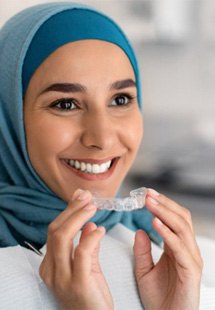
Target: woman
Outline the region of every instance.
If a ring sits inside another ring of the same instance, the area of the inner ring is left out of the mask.
[[[40,267],[40,276],[56,298],[62,309],[114,309],[113,300],[99,263],[99,244],[105,233],[104,225],[107,230],[120,222],[133,229],[143,228],[136,233],[134,247],[135,275],[142,304],[146,309],[198,309],[202,261],[194,236],[190,215],[188,211],[171,200],[153,190],[148,190],[146,200],[146,208],[140,212],[122,213],[98,211],[92,201],[92,193],[96,192],[103,196],[111,197],[115,196],[135,157],[142,138],[143,128],[141,110],[140,80],[135,55],[128,41],[116,24],[107,17],[91,8],[72,4],[53,3],[33,7],[20,13],[9,21],[1,31],[0,44],[0,61],[3,66],[0,73],[1,112],[0,116],[1,130],[0,228],[1,247],[24,245],[26,241],[40,247],[47,242],[47,250]],[[152,238],[160,235],[164,241],[164,251],[157,265],[153,263],[151,252],[151,243],[148,235]],[[80,240],[76,247],[72,244],[75,236],[82,229]],[[149,212],[154,216],[152,229]]]

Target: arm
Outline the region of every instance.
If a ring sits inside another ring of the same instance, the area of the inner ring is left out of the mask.
[[[75,249],[73,243],[74,237],[82,227],[96,212],[96,207],[90,203],[92,197],[89,192],[77,190],[74,194],[72,200],[66,209],[49,225],[47,245],[47,252],[40,267],[40,274],[43,280],[56,297],[62,309],[78,309],[87,310],[106,309],[108,310],[113,309],[113,301],[99,264],[98,258],[99,250],[99,243],[104,235],[105,231],[103,227],[98,227],[93,223],[87,223],[83,229],[79,243]]]
[[[158,193],[153,190],[149,190],[146,199],[146,208],[154,214],[153,225],[154,229],[160,234],[164,241],[164,251],[160,259],[157,264],[153,263],[151,251],[151,244],[147,235],[142,230],[136,233],[134,246],[135,266],[135,273],[141,300],[145,308],[150,310],[154,309],[195,310],[199,309],[200,284],[203,264],[199,249],[196,242],[193,229],[190,212],[165,196]]]

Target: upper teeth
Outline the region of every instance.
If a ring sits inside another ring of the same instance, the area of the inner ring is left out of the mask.
[[[111,160],[108,161],[99,165],[100,164],[94,164],[83,162],[81,162],[77,160],[68,160],[67,163],[73,167],[84,172],[96,174],[102,173],[106,172],[109,168],[111,164]]]

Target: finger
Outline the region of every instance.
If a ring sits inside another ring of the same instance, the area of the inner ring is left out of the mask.
[[[96,224],[92,222],[89,222],[85,224],[82,231],[80,239],[80,242],[88,235],[97,228],[97,225]]]
[[[93,216],[96,211],[96,207],[92,204],[89,204],[82,208],[82,209],[78,210],[71,215],[65,220],[63,225],[61,225],[58,229],[54,230],[49,229],[48,238],[48,243],[52,243],[56,247],[62,249],[60,250],[65,250],[67,249],[63,247],[69,243],[71,243],[77,233],[88,220]]]
[[[189,224],[182,216],[167,208],[161,204],[156,200],[149,197],[146,203],[147,208],[158,218],[171,230],[182,240],[193,256],[197,260],[201,259],[200,258],[200,252],[193,232],[191,229]]]
[[[95,248],[91,256],[92,258],[92,270],[95,272],[100,272],[101,270],[99,262],[99,258],[100,242],[99,242],[97,246]],[[81,235],[80,242],[81,244],[86,237],[87,236],[93,231],[97,229],[97,225],[95,223],[91,222],[90,222],[85,225]]]
[[[103,227],[98,227],[89,234],[84,238],[83,237],[81,241],[75,250],[74,257],[74,267],[73,276],[75,280],[80,281],[84,281],[89,278],[90,273],[94,271],[98,272],[102,272],[98,263],[96,267],[95,265],[95,252],[99,247],[100,240],[102,239],[105,233],[105,228]],[[97,263],[98,261],[98,256],[97,258]]]
[[[189,249],[191,254],[197,262],[201,264],[202,260],[199,248],[196,241],[194,234],[191,217],[190,212],[173,201],[165,196],[160,194],[153,190],[149,190],[150,194],[146,202],[149,207],[150,211],[156,216],[180,237]],[[162,203],[166,203],[168,205],[163,205]],[[188,223],[189,227],[186,227]]]
[[[40,263],[39,272],[40,276],[42,279],[50,289],[53,287],[53,276],[54,266],[52,258],[47,254],[46,254],[41,264]]]
[[[182,217],[188,222],[190,226],[192,231],[193,231],[193,226],[192,222],[191,215],[190,211],[164,195],[159,193],[153,189],[148,189],[147,192],[147,196],[146,200],[149,197],[157,201],[168,209],[175,212],[176,213]]]
[[[172,230],[159,219],[155,217],[152,223],[155,230],[160,234],[164,241],[164,242],[168,247],[171,251],[176,261],[179,266],[185,268],[189,272],[187,273],[192,273],[193,270],[195,273],[197,268],[201,268],[201,265],[198,260],[197,260],[195,255],[192,255],[192,251],[186,245]]]
[[[151,252],[151,243],[149,238],[145,232],[141,230],[138,230],[135,235],[134,249],[135,267],[135,272],[138,283],[141,279],[143,277],[149,272],[153,269],[154,265]]]
[[[49,226],[50,226],[51,231],[57,230],[60,226],[64,224],[64,223],[67,219],[70,216],[75,212],[81,208],[82,208],[92,200],[92,194],[88,191],[84,191],[80,189],[77,189],[74,193],[72,199],[69,203],[67,208],[62,212],[60,214]]]
[[[92,222],[89,222],[85,224],[82,231],[79,243],[83,242],[84,239],[93,231],[97,229],[97,225],[96,224]],[[97,247],[94,251],[93,257],[98,253],[99,249],[99,247]]]
[[[146,200],[146,206],[153,214],[154,215],[161,219],[161,221],[165,223],[169,228],[182,237],[191,236],[192,236],[193,239],[194,234],[192,225],[190,224],[192,221],[188,219],[184,212],[180,212],[180,206],[176,207],[175,208],[176,203],[173,203],[173,208],[171,208],[171,203],[172,201],[165,197],[166,196],[160,198],[161,195],[158,196],[153,196],[155,197],[148,196]],[[167,201],[167,205],[162,204]],[[162,201],[163,203],[160,202]]]
[[[82,209],[78,210],[67,219],[61,227],[53,232],[49,232],[48,239],[48,243],[51,249],[53,258],[56,271],[55,273],[56,277],[56,281],[60,280],[60,277],[64,277],[65,279],[69,276],[71,276],[72,270],[72,263],[73,245],[73,241],[74,237],[81,228],[86,221],[90,219],[94,214],[96,210],[96,206],[89,204]]]
[[[178,234],[183,233],[185,229],[187,234],[187,230],[192,231],[190,226],[189,224],[184,217],[180,214],[168,208],[167,206],[160,203],[159,200],[155,200],[154,198],[148,197],[146,203],[146,207],[152,212],[154,216],[158,217],[163,222],[172,230],[176,233]]]

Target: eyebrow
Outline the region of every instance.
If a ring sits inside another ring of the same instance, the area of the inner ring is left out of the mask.
[[[79,92],[86,92],[86,87],[78,83],[54,83],[56,84],[52,84],[42,91],[40,94],[41,95],[47,92],[60,92],[67,93],[74,92],[72,93]]]
[[[48,92],[60,92],[67,93],[86,92],[87,90],[87,89],[84,85],[77,83],[55,83],[53,84],[52,84],[42,91],[39,95],[41,95]],[[127,79],[123,80],[117,81],[112,84],[111,83],[110,89],[117,90],[123,89],[129,87],[136,87],[136,82],[132,79]]]
[[[136,87],[136,82],[132,79],[124,79],[126,80],[122,80],[114,82],[111,86],[110,89],[120,90],[121,89],[129,87]]]

